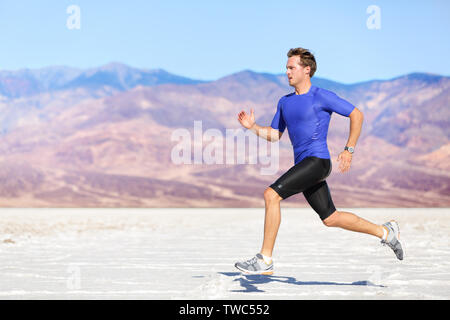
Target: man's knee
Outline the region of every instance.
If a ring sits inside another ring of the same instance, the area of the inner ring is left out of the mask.
[[[269,187],[264,191],[264,198],[266,202],[275,201],[281,201],[282,199],[282,198],[276,191]]]
[[[339,216],[339,212],[337,210],[332,213],[332,214],[322,221],[325,226],[329,227],[333,227],[338,225]]]

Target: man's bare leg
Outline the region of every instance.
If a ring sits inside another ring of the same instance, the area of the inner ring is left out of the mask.
[[[399,238],[399,229],[398,225],[395,221],[391,221],[382,225],[376,225],[352,213],[343,211],[337,211],[337,210],[322,222],[327,226],[332,227],[339,227],[344,229],[368,234],[376,236],[382,240],[382,243],[387,244],[392,249],[399,260],[403,260],[404,253]]]
[[[347,230],[369,234],[381,238],[383,237],[383,226],[372,223],[352,213],[343,211],[337,211],[337,210],[322,222],[327,226],[332,227],[339,227]]]
[[[264,238],[261,253],[271,258],[281,220],[281,216],[280,203],[283,199],[270,187],[264,191],[265,208]],[[383,238],[383,227],[368,221],[350,212],[340,211],[336,211],[323,221],[324,224],[329,227],[339,227],[348,230],[373,235],[379,238]]]
[[[264,237],[262,248],[260,253],[268,257],[271,257],[281,220],[280,201],[283,199],[271,188],[269,187],[264,191],[265,209]]]

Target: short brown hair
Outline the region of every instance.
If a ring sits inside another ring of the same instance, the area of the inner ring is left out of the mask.
[[[291,48],[287,54],[289,58],[293,56],[300,56],[300,65],[304,67],[310,66],[310,78],[312,78],[314,74],[317,69],[317,66],[316,61],[314,56],[308,49],[302,48],[298,47],[300,48]]]

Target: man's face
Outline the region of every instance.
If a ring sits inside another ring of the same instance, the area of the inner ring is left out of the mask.
[[[305,67],[301,66],[300,63],[300,56],[293,56],[289,58],[288,59],[286,69],[287,69],[286,74],[288,78],[290,86],[294,86],[300,83],[309,76],[310,68],[309,66]]]

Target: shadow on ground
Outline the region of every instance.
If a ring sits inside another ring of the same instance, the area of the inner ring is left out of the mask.
[[[226,276],[233,277],[240,276],[233,281],[239,281],[241,286],[245,289],[241,290],[230,290],[233,292],[264,292],[264,290],[259,289],[256,285],[269,283],[272,282],[278,282],[290,284],[303,286],[308,285],[322,285],[345,286],[361,286],[382,287],[386,287],[382,285],[377,285],[369,281],[358,281],[350,283],[329,282],[311,281],[299,281],[292,277],[277,276],[257,275],[247,275],[237,272],[220,272],[218,273]]]

